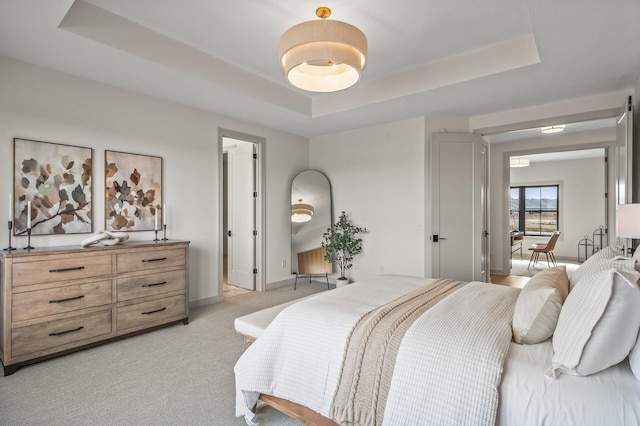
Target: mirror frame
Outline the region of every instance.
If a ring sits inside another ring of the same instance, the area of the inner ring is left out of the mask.
[[[296,256],[296,264],[297,262],[297,255],[294,251],[293,236],[294,238],[293,228],[294,224],[290,219],[291,208],[294,198],[293,189],[295,180],[302,174],[308,172],[315,172],[325,179],[328,186],[329,195],[329,204],[328,208],[329,212],[329,223],[327,228],[333,227],[334,220],[332,187],[331,182],[325,173],[316,169],[304,169],[296,174],[291,181],[290,188],[290,202],[287,211],[289,212],[290,232],[290,250],[291,254],[290,259],[290,271],[292,275],[309,275],[307,274],[300,274],[296,271],[294,271],[294,256]],[[326,228],[323,228],[323,233],[326,232]],[[301,198],[296,196],[295,199]],[[304,197],[302,202],[305,203]],[[332,266],[332,272],[333,270],[333,264]]]

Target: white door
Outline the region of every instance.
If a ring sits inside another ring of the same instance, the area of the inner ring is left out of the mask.
[[[640,201],[640,187],[634,189],[633,164],[633,107],[631,95],[630,95],[618,112],[617,121],[616,162],[617,166],[616,173],[616,205],[621,204],[626,204]],[[631,248],[631,241],[625,239],[617,243]],[[617,222],[616,225],[616,231],[613,235],[617,235]],[[636,194],[636,198],[634,201],[634,194]],[[638,185],[638,180],[634,183]]]
[[[431,148],[432,198],[432,275],[466,281],[488,281],[489,275],[488,242],[488,147],[480,135],[459,133],[439,133],[433,135]]]
[[[228,148],[228,260],[228,284],[255,291],[255,246],[256,234],[255,216],[256,202],[254,144],[238,142],[236,146]]]

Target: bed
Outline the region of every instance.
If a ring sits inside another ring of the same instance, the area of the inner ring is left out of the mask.
[[[580,324],[591,324],[591,332],[568,333],[586,337],[582,344],[583,360],[573,364],[562,359],[563,344],[549,337],[538,343],[523,344],[514,342],[514,318],[521,300],[520,290],[500,285],[394,275],[380,276],[311,297],[286,307],[242,355],[236,365],[236,415],[253,425],[255,404],[260,399],[313,423],[336,424],[444,424],[551,425],[562,424],[599,425],[605,424],[640,425],[640,381],[631,369],[628,354],[635,351],[640,315],[611,320],[607,303],[624,299],[640,307],[640,291],[635,283],[640,274],[634,275],[626,265],[626,278],[635,282],[632,287],[619,278],[620,260],[614,270],[610,264],[614,256],[602,255],[575,272],[589,282],[579,286],[572,298],[560,295],[568,313],[578,304],[585,304],[580,295],[598,294],[592,284],[606,276],[611,288],[602,309],[598,303],[588,309],[600,312],[576,318]],[[593,364],[602,364],[601,356],[589,358],[588,354],[602,344],[610,345],[610,340],[592,341],[603,332],[592,328],[612,323],[618,344],[610,365],[595,372]],[[566,327],[577,327],[567,313],[564,319],[556,318],[559,336]],[[632,295],[616,293],[616,284],[624,285]],[[575,356],[572,337],[568,357]],[[378,331],[378,326],[386,321],[391,325]],[[621,335],[617,321],[626,323]]]

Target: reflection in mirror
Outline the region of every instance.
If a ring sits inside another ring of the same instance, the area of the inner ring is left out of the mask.
[[[314,275],[325,275],[332,272],[332,265],[323,259],[323,249],[321,245],[323,238],[323,233],[333,224],[331,186],[329,180],[322,172],[315,170],[304,170],[296,175],[291,184],[291,233],[292,237],[291,244],[292,251],[291,268],[293,274]]]

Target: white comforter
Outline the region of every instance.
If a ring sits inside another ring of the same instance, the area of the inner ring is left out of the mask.
[[[495,418],[502,363],[510,341],[510,319],[518,290],[472,282],[430,310],[410,328],[400,348],[384,417],[384,424],[492,424]],[[288,307],[274,321],[260,338],[245,352],[236,365],[236,415],[243,416],[249,424],[254,416],[251,411],[260,393],[271,394],[306,406],[328,417],[338,380],[347,337],[358,319],[373,308],[391,301],[434,280],[403,276],[385,276],[324,293]],[[457,321],[450,321],[445,325],[435,323],[443,318],[440,314],[453,311]],[[503,302],[489,302],[479,311],[474,310],[486,297]],[[429,392],[433,401],[425,405],[424,396]],[[424,330],[429,330],[427,343],[423,340]],[[459,341],[451,334],[464,333]],[[463,293],[456,299],[451,297]],[[425,354],[427,347],[431,354]]]
[[[261,336],[245,351],[235,366],[236,380],[236,416],[243,416],[250,425],[255,413],[251,411],[261,393],[277,396],[306,406],[324,415],[328,415],[339,376],[346,339],[357,320],[363,315],[376,307],[389,302],[434,280],[407,276],[397,276],[391,285],[387,276],[366,280],[366,287],[362,288],[364,284],[357,283],[326,292],[287,307],[274,320]],[[316,314],[317,309],[326,313],[322,317]]]

